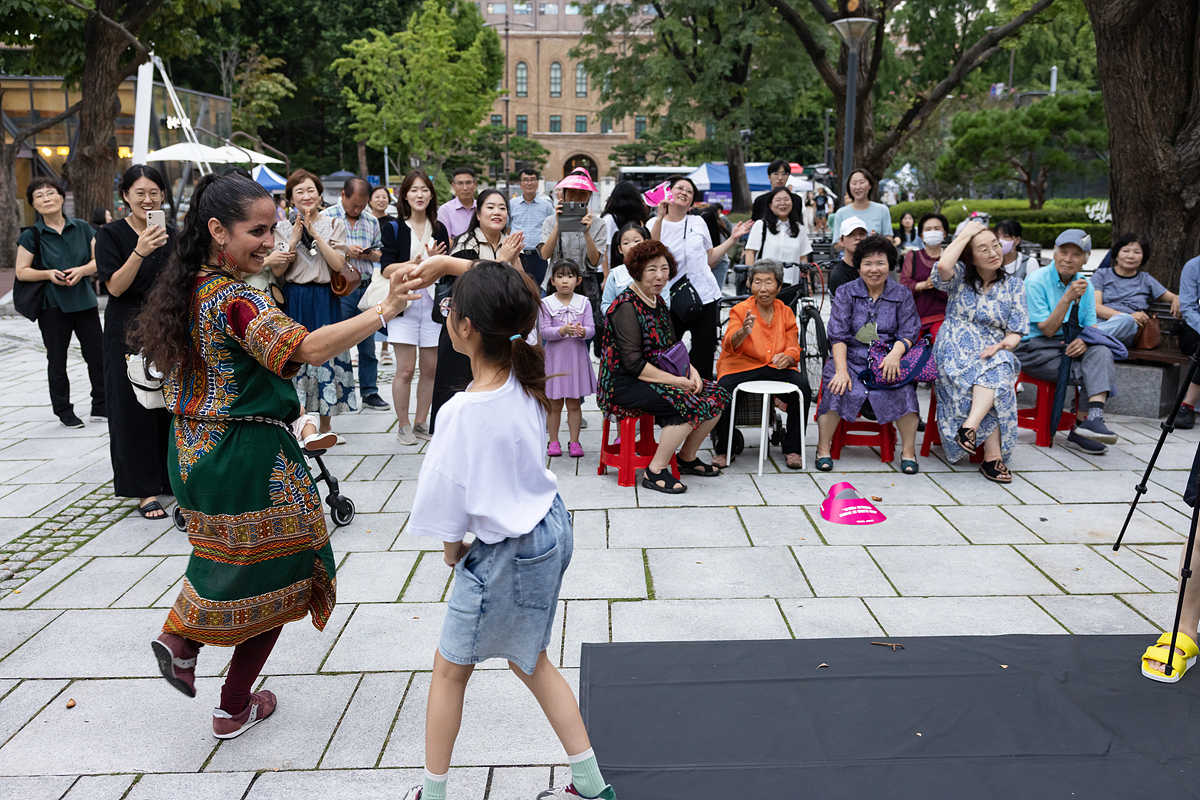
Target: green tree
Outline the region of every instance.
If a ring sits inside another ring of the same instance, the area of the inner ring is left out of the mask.
[[[450,154],[463,148],[498,94],[496,87],[502,72],[487,62],[489,43],[499,42],[495,32],[480,25],[474,39],[464,45],[455,36],[463,28],[443,0],[425,0],[403,31],[389,35],[372,28],[365,39],[356,39],[343,48],[348,55],[333,62],[332,67],[345,83],[342,94],[352,116],[351,129],[375,149],[398,142],[413,157],[437,172]],[[460,14],[480,16],[475,6],[457,6]]]
[[[683,130],[711,123],[715,142],[726,155],[730,170],[735,209],[748,210],[750,199],[744,175],[745,147],[741,131],[755,129],[753,105],[782,107],[794,102],[797,86],[806,85],[798,64],[788,51],[787,42],[761,0],[657,0],[649,5],[590,1],[583,6],[587,27],[573,55],[582,59],[600,88],[607,113],[616,119],[645,113],[654,122],[662,122],[666,130]]]
[[[844,110],[848,88],[846,77],[848,50],[831,26],[836,21],[852,17],[867,17],[877,20],[872,32],[862,41],[856,88],[856,122],[852,137],[853,162],[879,175],[884,175],[899,147],[925,124],[941,103],[964,87],[971,73],[988,63],[1000,50],[1000,44],[1056,1],[1036,0],[1023,10],[992,11],[994,4],[985,0],[963,0],[949,5],[943,0],[907,0],[899,5],[892,0],[837,0],[836,4],[821,0],[767,0],[794,34],[832,97],[838,116],[836,154],[843,152]]]
[[[670,165],[694,165],[720,155],[711,141],[699,141],[693,138],[674,136],[654,128],[635,140],[615,146],[610,157],[613,167],[612,171],[614,176],[620,166],[636,166],[661,164]]]
[[[145,61],[150,47],[162,57],[197,52],[202,43],[197,30],[206,19],[233,0],[7,0],[0,0],[0,18],[6,21],[0,32],[0,43],[29,49],[0,63],[5,66],[18,60],[29,72],[63,75],[82,92],[78,112],[79,130],[67,171],[75,196],[76,207],[88,214],[93,207],[113,208],[113,181],[117,166],[115,122],[119,85]],[[15,197],[4,191],[0,198],[0,252],[15,252],[13,242],[5,238],[16,220]],[[12,162],[0,165],[6,172],[5,181],[11,182]]]
[[[256,45],[252,45],[237,71],[232,89],[232,128],[257,136],[259,128],[269,123],[279,112],[279,102],[295,93],[296,85],[278,69],[284,65],[284,59],[276,57],[269,57],[260,52]]]
[[[1102,168],[1107,154],[1108,135],[1102,117],[1102,100],[1098,93],[1049,96],[1025,107],[1014,109],[992,109],[957,114],[951,125],[952,140],[948,150],[938,159],[937,174],[940,179],[955,181],[984,180],[1015,180],[1024,185],[1031,209],[1039,209],[1044,205],[1049,174],[1056,170]]]
[[[518,135],[511,129],[498,125],[486,124],[480,126],[473,131],[462,147],[447,158],[444,165],[447,170],[463,166],[470,167],[480,175],[502,175],[506,152],[510,169],[506,178],[510,182],[518,178],[519,170],[523,168],[543,169],[549,156],[549,151],[534,139]]]

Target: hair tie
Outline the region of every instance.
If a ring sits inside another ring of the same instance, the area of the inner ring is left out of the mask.
[[[516,333],[509,337],[509,342],[514,342],[520,339],[524,338],[520,333]]]

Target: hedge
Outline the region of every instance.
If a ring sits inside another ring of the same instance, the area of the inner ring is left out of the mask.
[[[978,199],[952,200],[944,203],[941,210],[953,228],[972,212],[987,212],[994,223],[1004,218],[1019,221],[1023,229],[1023,239],[1050,247],[1057,236],[1064,228],[1073,227],[1084,229],[1092,236],[1094,247],[1110,247],[1112,239],[1111,224],[1096,224],[1088,217],[1085,208],[1098,199],[1074,198],[1049,200],[1042,209],[1029,209],[1027,201],[1010,199]],[[906,211],[916,218],[933,210],[933,201],[923,200],[896,204],[891,209],[892,221],[896,225]]]

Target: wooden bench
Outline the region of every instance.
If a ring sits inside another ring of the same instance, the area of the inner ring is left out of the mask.
[[[1108,403],[1108,410],[1115,413],[1157,418],[1168,416],[1177,397],[1180,382],[1186,378],[1189,357],[1180,350],[1178,333],[1185,323],[1181,318],[1171,316],[1169,304],[1154,302],[1147,311],[1158,318],[1163,340],[1158,348],[1147,350],[1130,348],[1127,360],[1116,362],[1116,394]]]

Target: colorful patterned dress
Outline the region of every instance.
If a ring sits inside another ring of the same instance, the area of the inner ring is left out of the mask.
[[[631,286],[619,294],[605,314],[600,374],[597,394],[598,404],[605,412],[621,418],[636,417],[644,413],[654,413],[660,426],[688,422],[694,429],[703,421],[720,415],[729,403],[729,393],[713,381],[705,379],[701,391],[693,393],[677,387],[641,381],[623,367],[614,329],[613,315],[625,303],[631,304],[635,311],[641,335],[641,348],[644,361],[653,363],[656,354],[669,348],[677,342],[669,309],[661,297],[653,308],[643,301]]]
[[[283,314],[264,293],[224,275],[201,275],[197,280],[192,309],[192,339],[201,361],[175,369],[164,385],[166,407],[175,414],[168,443],[168,469],[174,493],[187,518],[187,532],[193,551],[181,591],[164,625],[164,631],[209,644],[231,646],[311,613],[314,626],[323,630],[335,603],[335,565],[319,496],[298,444],[285,424],[299,416],[298,400],[290,379],[299,365],[291,359],[309,331]]]

